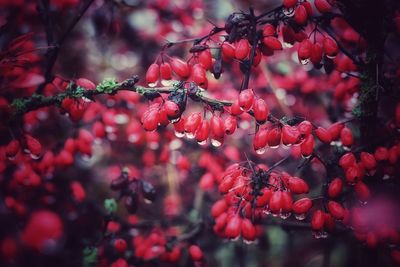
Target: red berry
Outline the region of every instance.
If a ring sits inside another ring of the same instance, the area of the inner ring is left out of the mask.
[[[317,137],[321,142],[329,144],[332,141],[330,133],[324,128],[320,127],[319,127],[315,130],[315,134]]]
[[[300,60],[305,60],[310,58],[311,57],[313,45],[309,39],[305,39],[299,44],[298,51],[298,56]]]
[[[160,78],[167,81],[172,79],[172,70],[170,64],[166,62],[165,62],[160,65]]]
[[[311,123],[309,121],[305,120],[301,122],[297,127],[300,133],[304,136],[310,135],[312,133],[312,129],[313,127]]]
[[[305,6],[301,5],[298,5],[295,10],[295,13],[294,18],[295,22],[301,25],[305,24],[307,21],[308,14],[306,9]]]
[[[300,149],[301,147],[301,153],[303,157],[307,158],[313,154],[314,148],[315,143],[314,138],[312,135],[308,135],[305,139],[301,144]]]
[[[282,141],[283,145],[288,146],[290,146],[297,143],[300,139],[300,133],[297,128],[298,127],[293,126],[285,125],[282,128]]]
[[[292,209],[294,213],[299,214],[303,214],[308,212],[311,208],[313,204],[311,200],[308,198],[303,198],[301,199],[300,199],[295,202],[294,203]]]
[[[331,182],[328,187],[328,191],[327,192],[329,197],[332,198],[336,198],[342,191],[343,183],[341,178],[334,178]]]
[[[206,71],[202,65],[200,64],[194,64],[191,70],[191,77],[195,83],[201,86],[205,85],[207,82]]]
[[[228,116],[224,121],[225,134],[230,135],[234,133],[237,127],[237,120],[235,116]]]
[[[212,56],[210,50],[211,49],[206,49],[206,50],[199,52],[198,58],[199,62],[203,67],[204,69],[208,70],[212,69]]]
[[[247,89],[242,91],[241,91],[239,95],[239,103],[240,109],[244,111],[248,111],[253,105],[254,99],[254,94],[252,89]]]
[[[317,10],[321,13],[325,13],[331,10],[332,7],[327,0],[315,0],[314,3]]]
[[[358,181],[354,187],[354,189],[359,200],[362,201],[368,201],[371,196],[370,190],[369,189],[367,185],[361,181]]]
[[[7,158],[11,160],[13,160],[18,153],[20,149],[20,144],[18,140],[14,139],[11,141],[10,141],[6,147],[5,153]]]
[[[158,64],[156,64],[154,63],[150,65],[146,73],[146,81],[148,85],[152,87],[156,86],[157,83],[159,79],[160,73],[160,69]]]
[[[211,208],[211,215],[215,218],[217,218],[219,216],[228,209],[228,206],[225,200],[226,199],[221,199],[214,203],[212,207]]]
[[[127,244],[125,240],[121,238],[119,238],[114,240],[114,247],[116,251],[120,253],[124,253],[125,252],[127,248]]]
[[[193,261],[201,261],[203,258],[203,253],[200,247],[196,245],[192,245],[189,247],[189,251],[190,257],[191,257]]]
[[[263,124],[266,120],[269,114],[269,109],[264,100],[259,98],[256,100],[255,100],[253,105],[254,117],[259,124]]]
[[[184,127],[185,131],[189,134],[189,137],[194,137],[194,135],[196,131],[200,125],[202,121],[202,117],[200,113],[198,112],[190,114],[185,121],[185,125]]]
[[[339,159],[339,165],[344,169],[346,169],[356,164],[356,159],[353,153],[349,152],[345,154]]]
[[[271,36],[268,36],[263,38],[263,42],[265,46],[273,50],[282,50],[283,48],[281,42],[275,37]]]
[[[222,49],[222,53],[224,57],[225,56],[227,58],[234,58],[235,56],[235,48],[232,44],[225,42],[221,45]]]
[[[387,160],[389,156],[389,152],[387,148],[385,147],[379,147],[377,148],[376,149],[374,155],[376,160],[379,161],[383,161]]]
[[[263,29],[263,37],[272,36],[275,34],[275,27],[271,24],[266,24]]]
[[[297,0],[283,0],[283,6],[287,8],[289,8],[293,7],[297,4]]]
[[[367,170],[372,170],[376,168],[377,164],[375,157],[371,154],[367,152],[361,152],[360,157],[360,159],[362,163]]]
[[[267,138],[268,130],[264,129],[260,129],[255,135],[253,141],[253,147],[257,154],[262,154],[264,153],[267,142]]]
[[[315,65],[321,64],[320,63],[322,59],[323,54],[323,50],[322,46],[318,43],[316,43],[312,45],[311,53],[310,57],[310,61]]]
[[[96,85],[91,81],[85,78],[80,78],[76,80],[76,85],[83,88],[90,90],[94,90],[96,89]]]
[[[289,177],[287,182],[287,186],[292,193],[297,194],[301,194],[308,193],[309,191],[309,187],[307,183],[302,179],[298,177]]]
[[[278,147],[280,145],[281,139],[281,129],[279,126],[273,128],[268,131],[267,140],[268,146],[272,148]]]
[[[241,225],[241,231],[243,239],[247,241],[254,241],[256,238],[256,229],[252,222],[248,219],[247,218],[243,218]]]
[[[343,123],[338,122],[333,124],[328,127],[328,132],[331,134],[332,140],[336,140],[338,139],[340,135],[342,130],[345,126]]]
[[[196,134],[195,132],[195,137],[198,143],[203,144],[207,143],[205,141],[208,139],[210,131],[210,126],[208,121],[204,120],[203,120],[200,125],[197,129]]]
[[[218,138],[224,137],[225,133],[224,123],[223,122],[220,116],[213,115],[210,120],[210,125],[211,133],[213,137],[220,137]]]
[[[182,79],[188,78],[190,74],[190,70],[188,64],[180,59],[178,58],[173,58],[170,63],[171,67],[175,74],[176,74]]]
[[[167,115],[169,120],[173,120],[179,117],[180,115],[180,110],[178,104],[170,100],[168,100],[164,102],[163,106]]]
[[[335,218],[339,220],[341,220],[343,219],[345,214],[345,210],[342,206],[342,205],[337,202],[333,201],[329,201],[328,204],[328,209],[331,215]]]
[[[311,226],[312,230],[317,231],[323,230],[322,229],[324,225],[325,218],[324,213],[320,210],[318,210],[313,213],[313,214],[311,222]]]
[[[324,51],[327,56],[332,58],[336,56],[338,52],[338,47],[336,41],[328,37],[326,37],[323,42],[323,45]]]
[[[38,140],[27,134],[25,136],[26,148],[27,152],[31,154],[31,156],[35,158],[39,158],[42,152],[42,146]]]
[[[251,48],[250,44],[247,39],[240,39],[236,46],[235,53],[235,57],[240,60],[242,60],[248,57]]]
[[[231,239],[235,239],[240,236],[241,228],[242,219],[237,215],[231,216],[233,217],[228,218],[228,221],[226,225],[225,232],[225,236]]]
[[[341,130],[340,137],[341,141],[344,146],[349,147],[353,144],[353,135],[350,129],[346,127],[345,127]]]

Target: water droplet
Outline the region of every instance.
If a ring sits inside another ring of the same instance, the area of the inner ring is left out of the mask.
[[[301,213],[303,214],[295,214],[295,218],[298,220],[304,220],[306,217],[306,213]]]
[[[128,141],[132,143],[136,143],[139,139],[139,135],[137,134],[130,134],[128,137]]]
[[[237,238],[232,238],[229,240],[233,241],[237,241],[238,240],[240,236],[235,237]]]
[[[177,118],[169,120],[170,122],[174,124],[175,123],[177,123],[180,119],[180,117]]]
[[[40,158],[40,155],[37,155],[30,153],[30,157],[35,160],[36,160]]]
[[[181,132],[175,131],[175,135],[177,138],[181,138],[185,136],[185,133]]]
[[[220,147],[222,144],[222,142],[218,140],[214,139],[211,139],[211,144],[215,147]]]
[[[255,240],[251,241],[249,240],[243,239],[243,242],[248,245],[250,245],[256,243],[256,241]]]
[[[260,148],[255,151],[256,153],[260,155],[265,153],[266,150],[265,147],[264,148]]]
[[[283,47],[286,48],[292,48],[293,46],[294,45],[286,42],[283,42]]]
[[[202,145],[202,146],[207,144],[207,140],[203,140],[203,141],[198,142],[200,141],[196,142],[200,145]]]
[[[333,56],[326,55],[327,58],[331,59],[335,59],[337,57],[335,56],[337,55]]]
[[[173,80],[163,80],[165,79],[161,80],[161,84],[164,86],[169,86],[173,85]]]
[[[308,58],[306,59],[301,59],[300,62],[302,65],[307,65],[308,64],[310,60]]]
[[[292,7],[289,8],[284,8],[283,10],[283,14],[288,17],[292,17],[295,13],[294,11],[296,10]]]
[[[363,201],[361,200],[359,201],[361,205],[365,205],[369,202],[366,201]]]
[[[313,233],[312,233],[314,237],[314,238],[319,239],[322,237],[322,232],[320,231],[313,231]]]
[[[321,234],[321,236],[319,237],[323,238],[327,238],[328,237],[328,233],[326,231],[322,231]]]
[[[285,220],[286,219],[290,217],[291,213],[289,212],[281,212],[280,214],[280,218]]]
[[[306,156],[302,155],[302,158],[304,159],[308,159],[312,156],[310,155]]]
[[[151,87],[155,87],[156,86],[158,82],[154,82],[156,83],[148,83],[148,86]]]
[[[268,146],[272,149],[275,149],[279,147],[279,145],[275,145],[277,146]]]
[[[13,161],[15,158],[15,156],[7,156],[7,159],[11,161]]]
[[[195,135],[194,133],[187,132],[186,135],[187,138],[190,139],[194,139]]]

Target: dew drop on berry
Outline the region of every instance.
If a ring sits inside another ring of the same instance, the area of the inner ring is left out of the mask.
[[[220,147],[222,144],[222,142],[218,140],[214,139],[211,139],[211,144],[215,147]]]
[[[151,87],[155,87],[157,84],[157,82],[153,82],[155,83],[148,83],[148,86]]]
[[[305,219],[306,218],[306,214],[304,213],[300,214],[295,214],[295,218],[298,220],[300,220],[300,221]]]
[[[279,215],[281,219],[285,219],[284,220],[290,217],[291,213],[289,212],[281,212]]]
[[[260,148],[255,151],[258,155],[264,154],[266,150],[264,147],[262,148]]]
[[[185,133],[181,132],[175,131],[175,136],[178,138],[183,138],[185,135]]]
[[[309,62],[310,61],[308,57],[307,59],[304,59],[300,60],[300,63],[303,65],[307,65]]]
[[[288,8],[283,8],[283,14],[288,17],[290,17],[294,16],[295,12],[294,13],[295,9],[292,7]]]

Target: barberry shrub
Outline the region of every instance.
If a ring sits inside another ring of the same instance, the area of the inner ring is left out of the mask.
[[[267,265],[286,266],[398,266],[400,262],[399,170],[400,144],[400,66],[399,62],[400,8],[398,1],[340,0],[214,1],[170,1],[19,0],[0,2],[0,225],[0,266],[263,266]]]

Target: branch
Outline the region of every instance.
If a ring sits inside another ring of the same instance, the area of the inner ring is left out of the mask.
[[[36,93],[40,94],[48,83],[50,83],[53,79],[52,70],[57,59],[60,48],[71,32],[80,20],[94,1],[95,0],[90,0],[86,3],[82,9],[74,18],[64,33],[57,41],[55,44],[52,44],[53,40],[53,34],[51,22],[49,17],[48,2],[44,0],[42,4],[38,9],[42,11],[46,29],[46,33],[48,45],[52,45],[48,53],[48,61],[47,66],[45,72],[45,81],[37,88]]]
[[[60,106],[64,99],[69,98],[77,99],[82,98],[93,100],[96,95],[114,95],[120,91],[129,91],[136,92],[146,97],[153,96],[157,94],[164,93],[168,94],[180,89],[193,100],[198,102],[202,102],[216,109],[220,109],[226,106],[232,105],[232,102],[224,100],[219,100],[208,96],[205,90],[195,86],[192,90],[181,87],[182,83],[175,81],[173,86],[165,87],[158,87],[150,88],[137,85],[136,84],[139,80],[138,75],[119,83],[113,80],[107,79],[97,85],[96,89],[90,90],[80,87],[73,83],[71,83],[67,89],[63,92],[53,96],[45,96],[38,94],[34,94],[28,98],[21,98],[15,99],[11,105],[14,111],[12,119],[19,117],[26,113],[40,108],[52,106]]]

